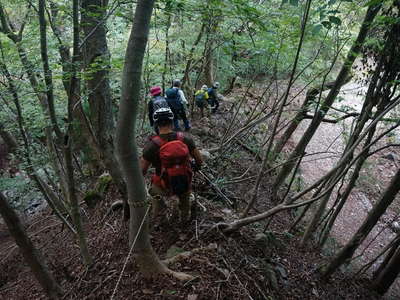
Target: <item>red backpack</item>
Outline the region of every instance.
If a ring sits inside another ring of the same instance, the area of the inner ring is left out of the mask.
[[[166,141],[158,136],[155,136],[150,139],[159,147],[159,155],[161,163],[161,183],[163,187],[170,190],[174,195],[180,195],[189,191],[192,178],[192,173],[190,165],[189,149],[183,141],[184,137],[183,133],[179,132],[176,135],[176,139],[171,141]]]

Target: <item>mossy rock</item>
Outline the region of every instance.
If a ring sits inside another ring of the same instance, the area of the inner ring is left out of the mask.
[[[103,195],[106,192],[112,181],[112,179],[111,175],[107,174],[102,174],[98,179],[98,180],[96,184],[95,191],[99,192],[98,193]]]
[[[184,249],[178,247],[174,245],[173,245],[167,250],[166,257],[167,258],[171,258],[185,251],[184,250]]]

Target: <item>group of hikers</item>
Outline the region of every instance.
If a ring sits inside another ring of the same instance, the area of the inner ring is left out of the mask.
[[[185,131],[189,131],[191,127],[186,114],[186,109],[188,105],[188,102],[181,87],[181,82],[179,79],[175,79],[172,84],[172,87],[165,91],[165,96],[162,95],[162,88],[159,86],[154,86],[150,88],[150,94],[152,97],[148,104],[148,114],[150,126],[154,128],[155,132],[158,133],[158,129],[154,121],[154,113],[161,108],[169,108],[174,115],[173,123],[175,131],[181,131],[179,120],[183,121]],[[218,110],[219,104],[217,92],[220,83],[216,82],[209,88],[205,85],[195,93],[195,102],[200,111],[202,117],[204,117],[204,110],[210,107],[211,113],[214,113]]]
[[[154,217],[162,213],[167,206],[164,199],[175,195],[179,201],[178,205],[180,220],[185,222],[190,220],[190,198],[193,173],[200,170],[203,164],[203,159],[192,138],[182,132],[180,127],[179,120],[183,121],[185,131],[189,131],[191,127],[190,123],[186,115],[186,109],[188,102],[181,88],[181,81],[177,79],[172,82],[172,87],[165,91],[165,98],[162,94],[162,89],[158,86],[154,86],[150,88],[150,94],[152,97],[148,104],[148,113],[150,124],[156,133],[156,135],[151,137],[144,146],[141,162],[142,172],[145,176],[150,166],[155,167],[155,173],[151,179],[151,185],[149,192],[152,199],[152,213]],[[204,117],[204,110],[210,106],[211,113],[215,113],[218,109],[219,105],[217,94],[219,83],[215,82],[210,89],[205,84],[195,94],[195,102],[200,111],[202,117]]]

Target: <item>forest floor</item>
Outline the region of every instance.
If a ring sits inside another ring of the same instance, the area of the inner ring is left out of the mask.
[[[237,218],[236,211],[242,209],[250,195],[249,182],[238,183],[234,179],[255,176],[257,171],[254,165],[260,163],[252,152],[238,144],[226,151],[212,154],[204,170],[231,200],[237,201],[237,208],[231,208],[207,184],[201,176],[195,175],[194,192],[200,204],[194,207],[192,220],[185,224],[166,218],[151,220],[151,239],[155,251],[163,259],[185,251],[193,251],[191,255],[170,265],[171,269],[191,274],[196,278],[188,282],[179,282],[167,276],[144,280],[130,259],[117,288],[117,282],[128,254],[127,224],[122,221],[120,213],[105,216],[111,204],[119,197],[112,186],[103,202],[93,209],[82,206],[89,247],[94,263],[90,269],[83,267],[79,252],[73,237],[47,209],[33,216],[26,225],[28,233],[45,257],[50,269],[65,291],[64,299],[110,299],[116,288],[114,299],[185,299],[189,300],[218,299],[380,299],[367,289],[368,280],[362,277],[353,278],[350,273],[336,273],[328,283],[320,281],[317,268],[328,259],[315,247],[299,248],[300,235],[286,232],[295,217],[289,212],[283,212],[266,222],[256,223],[228,236],[213,228],[216,223]],[[6,230],[5,226],[0,224],[0,299],[45,299],[40,287],[36,282]],[[220,113],[204,119],[194,121],[192,135],[201,149],[215,148],[229,117],[230,102],[222,103]],[[273,206],[269,194],[270,179],[266,176],[261,184],[257,209],[261,211]]]

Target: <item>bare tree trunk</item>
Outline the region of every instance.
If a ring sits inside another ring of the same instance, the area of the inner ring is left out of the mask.
[[[61,288],[57,283],[45,264],[43,258],[33,245],[25,231],[17,215],[8,203],[8,201],[0,191],[0,213],[16,243],[19,247],[25,260],[31,269],[35,277],[42,287],[47,296],[51,299],[59,299],[63,292]]]
[[[119,113],[116,138],[116,147],[120,166],[123,172],[126,181],[130,206],[129,245],[133,248],[133,252],[137,263],[143,275],[148,277],[160,273],[169,273],[181,279],[187,279],[191,277],[185,274],[177,273],[173,272],[160,262],[151,245],[149,235],[148,221],[147,214],[149,209],[147,201],[146,189],[139,162],[135,132],[136,126],[136,118],[139,106],[141,77],[144,54],[149,32],[150,20],[154,4],[154,0],[139,0],[136,7],[133,26],[129,39],[125,57],[125,62],[122,79],[122,90]]]
[[[324,278],[329,278],[333,272],[337,270],[341,265],[349,261],[358,247],[364,240],[383,214],[384,214],[389,205],[392,203],[400,189],[400,168],[394,176],[385,191],[381,198],[375,205],[361,226],[346,245],[335,257],[325,269],[324,269],[322,274]]]
[[[330,91],[323,104],[315,114],[311,123],[288,159],[288,163],[283,166],[273,185],[273,195],[276,195],[278,190],[281,186],[295,165],[296,160],[305,150],[312,137],[313,137],[320,124],[336,98],[342,86],[347,79],[352,66],[356,58],[359,54],[362,46],[366,38],[371,23],[379,11],[381,6],[369,6],[358,35],[356,39],[348,53],[347,57],[337,77],[334,85]]]

